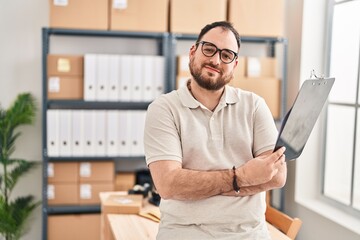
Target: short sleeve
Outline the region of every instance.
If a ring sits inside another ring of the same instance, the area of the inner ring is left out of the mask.
[[[173,160],[181,162],[182,160],[182,152],[181,143],[178,130],[175,123],[175,120],[170,107],[168,103],[164,97],[160,97],[153,102],[148,108],[145,124],[144,137],[144,146],[147,166],[152,162],[162,160]]]
[[[262,153],[269,150],[273,150],[275,145],[278,132],[272,115],[266,103],[263,98],[259,97],[256,103],[256,108],[254,114],[254,139],[253,152],[255,157]]]

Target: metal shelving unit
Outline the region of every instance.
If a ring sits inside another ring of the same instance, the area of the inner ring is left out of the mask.
[[[42,84],[43,88],[42,93],[43,98],[42,103],[42,115],[43,129],[42,138],[43,172],[43,177],[42,198],[43,202],[42,209],[43,228],[42,239],[47,239],[47,219],[48,215],[61,214],[97,213],[100,213],[100,205],[69,205],[49,206],[47,203],[47,167],[49,162],[74,162],[107,160],[108,161],[145,161],[145,156],[113,157],[48,157],[47,152],[46,113],[48,109],[86,109],[119,110],[146,110],[150,103],[148,102],[101,102],[77,100],[47,100],[47,56],[50,52],[51,36],[86,37],[117,38],[144,39],[151,40],[157,42],[157,54],[165,57],[165,64],[168,64],[170,58],[169,49],[169,33],[130,32],[114,31],[86,30],[65,29],[43,28],[42,31]],[[169,66],[165,66],[165,93],[173,89],[169,81],[170,77]]]

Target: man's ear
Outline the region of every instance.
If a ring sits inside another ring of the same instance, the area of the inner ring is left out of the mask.
[[[238,63],[238,58],[236,58],[235,61],[233,69],[235,69],[237,67]]]
[[[189,52],[189,57],[191,58],[195,53],[196,49],[195,45],[192,45]]]

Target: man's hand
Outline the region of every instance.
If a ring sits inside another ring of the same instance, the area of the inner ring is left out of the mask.
[[[281,166],[285,161],[285,157],[284,153],[285,151],[285,147],[283,147],[274,152],[268,155],[262,155],[250,160],[241,166],[236,169],[236,173],[238,177],[238,184],[240,187],[253,186],[263,184],[269,182],[278,172]]]

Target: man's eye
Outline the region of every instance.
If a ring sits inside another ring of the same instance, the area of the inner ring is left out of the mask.
[[[225,51],[226,52],[222,52],[222,58],[228,60],[233,60],[231,59],[235,56],[234,55],[230,53]]]
[[[203,51],[207,53],[213,53],[214,51],[214,49],[212,48],[204,48]]]

